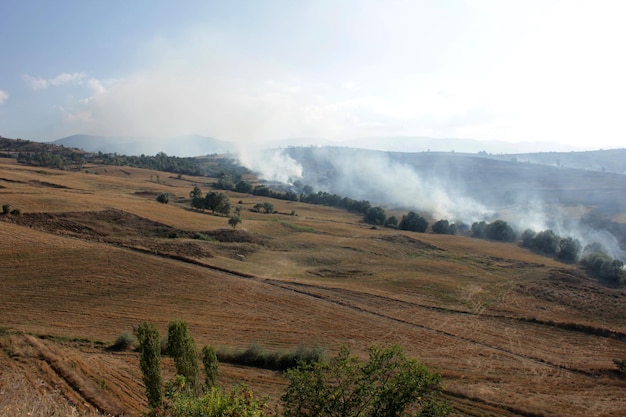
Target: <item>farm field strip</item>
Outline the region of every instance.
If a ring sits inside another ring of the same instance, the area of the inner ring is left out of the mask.
[[[137,169],[102,168],[99,175],[0,167],[0,178],[19,182],[1,182],[0,197],[17,201],[25,213],[42,212],[35,229],[4,221],[0,222],[0,325],[35,334],[110,341],[143,320],[153,321],[162,332],[170,319],[184,319],[198,343],[242,349],[255,342],[269,349],[290,349],[301,343],[326,346],[332,355],[342,344],[363,355],[370,344],[397,344],[444,376],[446,391],[461,414],[470,415],[561,415],[564,409],[572,416],[626,415],[625,383],[612,372],[612,358],[626,357],[626,343],[618,338],[595,336],[550,325],[555,322],[582,324],[594,328],[625,332],[623,292],[603,289],[567,272],[574,269],[518,247],[462,237],[421,235],[364,227],[355,215],[330,208],[275,201],[281,214],[296,210],[297,216],[246,212],[241,236],[253,237],[255,242],[221,242],[152,236],[150,221],[188,231],[207,231],[226,228],[226,219],[192,211],[175,196],[187,197],[192,183],[204,184],[201,178],[183,181],[161,175],[166,184],[153,183],[151,176],[159,173]],[[70,343],[46,340],[42,342],[129,410],[138,414],[143,405],[136,354],[106,352],[102,347],[75,347]],[[275,402],[286,382],[277,373],[224,364],[224,384],[247,381],[261,394],[271,394]],[[121,222],[111,223],[97,216],[109,209],[120,210]],[[266,198],[233,194],[247,209]],[[155,194],[168,190],[175,202],[165,205],[154,202]],[[3,356],[0,371],[19,364],[20,357]],[[51,211],[55,220],[45,220]]]

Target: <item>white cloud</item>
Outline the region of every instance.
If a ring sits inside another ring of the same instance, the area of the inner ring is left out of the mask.
[[[489,1],[470,2],[455,10],[399,1],[392,7],[369,1],[348,21],[328,19],[322,2],[302,8],[302,14],[285,20],[282,32],[262,30],[263,18],[245,31],[232,33],[230,27],[192,28],[172,36],[148,40],[140,58],[142,68],[114,79],[96,79],[79,72],[68,72],[49,79],[24,76],[24,80],[35,90],[71,84],[85,88],[83,97],[66,97],[62,107],[67,135],[79,131],[101,134],[152,136],[175,136],[193,132],[246,143],[293,137],[315,137],[339,140],[368,136],[406,135],[528,141],[547,140],[603,146],[599,139],[624,135],[620,120],[624,111],[626,59],[618,53],[623,32],[618,12],[609,16],[603,8],[584,2],[555,2],[546,7],[542,1],[522,5]],[[583,21],[588,29],[579,30]]]
[[[9,94],[6,92],[2,90],[0,90],[0,104],[4,104],[8,99],[9,98]]]
[[[31,89],[36,90],[46,89],[50,87],[55,87],[70,83],[78,84],[82,84],[86,77],[86,74],[80,73],[74,72],[76,73],[62,73],[53,78],[49,79],[34,77],[27,75],[23,75],[23,78],[27,83]]]

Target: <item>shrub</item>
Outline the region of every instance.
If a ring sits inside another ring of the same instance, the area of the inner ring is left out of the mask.
[[[398,226],[398,221],[397,217],[393,215],[386,219],[384,226],[386,227],[393,228],[397,228]]]
[[[267,398],[257,399],[252,391],[245,385],[236,386],[230,393],[225,393],[219,387],[214,387],[200,397],[195,396],[185,389],[185,378],[178,376],[168,388],[167,396],[168,400],[158,411],[158,416],[165,417],[187,417],[191,416],[230,417],[265,417],[270,415],[266,412],[267,404]]]
[[[159,194],[156,198],[156,202],[157,201],[161,203],[166,204],[169,202],[169,193],[161,193],[163,194]]]
[[[408,408],[421,410],[420,415],[442,416],[448,414],[448,409],[438,401],[437,397],[440,391],[440,377],[430,372],[425,366],[406,358],[401,348],[395,346],[385,349],[374,347],[370,348],[369,360],[365,361],[351,355],[347,348],[341,348],[339,354],[328,362],[320,361],[302,365],[287,371],[288,387],[281,399],[283,404],[285,417],[328,417],[335,416],[354,417],[358,416],[373,417],[388,417],[403,416]]]
[[[626,376],[626,359],[614,359],[613,361],[616,366],[617,366],[618,370],[618,371],[622,376]]]
[[[261,345],[255,344],[251,344],[246,350],[238,352],[232,352],[222,349],[218,353],[219,359],[223,362],[228,362],[242,365],[282,371],[295,367],[299,364],[313,362],[325,359],[325,350],[321,347],[317,345],[312,346],[300,345],[294,350],[286,352],[278,351],[266,351]]]
[[[10,206],[9,204],[6,204],[2,205],[2,210],[3,214],[9,214],[10,212]]]
[[[113,344],[109,349],[117,351],[128,350],[134,348],[136,344],[136,339],[130,332],[125,332],[119,335]]]
[[[10,214],[18,216],[22,215],[21,214],[21,210],[17,208],[15,209],[13,209]]]

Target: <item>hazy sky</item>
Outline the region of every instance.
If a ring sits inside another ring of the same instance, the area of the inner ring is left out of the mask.
[[[626,147],[626,24],[626,1],[488,0],[377,1],[361,0],[209,1],[101,0],[59,1],[0,0],[0,136],[49,141],[76,133],[142,136],[173,136],[194,133],[231,141],[256,142],[297,137],[344,139],[371,136],[417,136],[495,139],[510,141],[554,141],[587,148]]]

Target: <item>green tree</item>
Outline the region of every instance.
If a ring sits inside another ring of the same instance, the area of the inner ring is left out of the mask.
[[[254,187],[249,181],[243,180],[239,182],[238,182],[235,187],[235,191],[242,193],[251,194],[254,188]]]
[[[225,193],[221,192],[211,192],[205,195],[204,202],[204,208],[210,210],[214,214],[218,214],[226,216],[230,214],[231,207],[231,203],[228,197]]]
[[[194,186],[194,189],[190,192],[191,204],[192,208],[194,208],[202,210],[204,209],[204,201],[203,194],[201,190],[198,186]]]
[[[163,399],[163,384],[160,367],[161,358],[160,353],[160,335],[153,323],[144,322],[137,327],[136,334],[139,343],[140,365],[147,398],[149,407],[153,409],[161,406]]]
[[[176,373],[184,377],[190,389],[195,389],[197,385],[198,369],[198,363],[196,347],[193,338],[189,335],[187,323],[181,320],[174,320],[169,323],[168,328],[167,346],[166,350],[169,355],[173,357],[176,369]]]
[[[399,224],[399,229],[413,231],[422,233],[425,232],[428,227],[428,221],[415,212],[411,211],[408,214],[403,216]]]
[[[571,237],[561,239],[559,243],[559,249],[557,257],[559,259],[570,262],[575,262],[578,260],[582,247],[582,246],[579,240]]]
[[[485,231],[485,236],[489,239],[507,242],[512,242],[516,239],[516,235],[512,228],[506,221],[500,220],[496,220],[486,226]]]
[[[370,207],[364,217],[364,221],[369,224],[378,225],[384,225],[387,218],[386,214],[384,209],[380,207]]]
[[[261,203],[257,203],[252,209],[258,212],[264,211],[262,212],[266,213],[272,213],[276,210],[275,209],[274,205],[270,202],[265,202]]]
[[[215,349],[211,346],[205,345],[202,350],[202,359],[204,367],[205,373],[205,383],[207,387],[211,388],[217,385],[217,380],[219,372],[219,364],[216,353]]]
[[[471,236],[477,238],[485,238],[486,236],[486,232],[487,224],[484,220],[479,222],[474,222],[471,227]]]
[[[242,220],[240,215],[234,214],[229,218],[228,223],[234,230],[238,225],[242,223]]]
[[[264,202],[263,205],[263,209],[265,213],[272,213],[276,210],[275,209],[274,205],[270,202]]]
[[[398,227],[398,221],[397,217],[392,215],[393,216],[388,217],[386,221],[385,222],[385,227],[396,228]]]
[[[339,354],[328,362],[301,363],[298,367],[287,371],[288,387],[281,398],[284,408],[284,417],[386,417],[407,416],[414,411],[438,411],[434,416],[447,415],[447,407],[436,406],[441,381],[439,376],[432,373],[423,365],[414,360],[407,359],[400,347],[395,346],[385,349],[374,347],[370,348],[369,360],[365,361],[351,355],[347,348],[341,348]]]
[[[537,233],[533,241],[533,246],[540,251],[545,253],[549,255],[556,255],[559,248],[559,244],[561,240],[560,236],[553,232],[553,231],[549,229]]]
[[[433,233],[440,234],[449,234],[450,230],[450,225],[448,221],[449,220],[438,220],[432,225],[432,229]]]
[[[536,233],[534,230],[530,229],[526,229],[522,234],[521,238],[522,240],[522,245],[525,247],[529,248],[533,248],[534,246],[534,238],[536,237]]]
[[[157,196],[156,200],[161,203],[166,204],[169,202],[169,193],[162,193]]]

